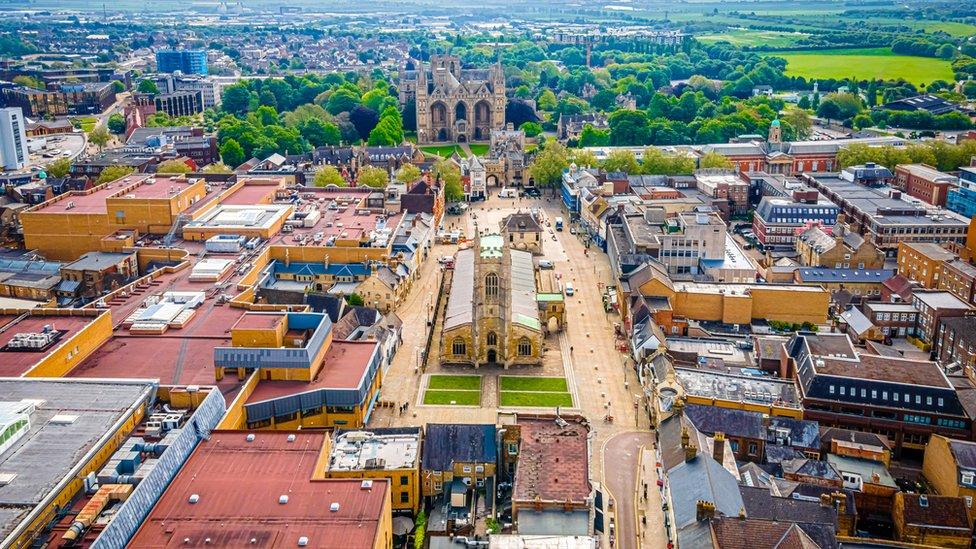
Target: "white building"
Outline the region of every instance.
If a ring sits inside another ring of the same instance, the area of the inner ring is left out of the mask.
[[[0,108],[0,162],[5,170],[17,170],[25,168],[29,160],[28,146],[26,134],[26,124],[21,107]]]

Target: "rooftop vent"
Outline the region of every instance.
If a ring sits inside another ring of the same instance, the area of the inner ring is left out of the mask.
[[[190,504],[196,504],[200,500],[200,496],[197,494],[191,494],[188,500]]]
[[[50,419],[50,423],[60,425],[69,425],[74,423],[78,419],[78,415],[64,414],[57,414]]]
[[[289,434],[287,438],[287,441],[290,442],[294,442],[296,439],[296,435],[294,434]]]
[[[339,502],[334,502],[330,504],[330,511],[333,512],[338,512],[340,508],[340,506]]]
[[[373,483],[372,480],[364,479],[361,484],[361,489],[369,489],[371,488]]]
[[[253,433],[246,435],[246,441],[248,442],[252,442],[255,440],[255,436]]]
[[[289,500],[289,499],[288,495],[281,495],[278,500],[279,504],[287,504]]]
[[[303,547],[307,546],[309,541],[308,537],[306,536],[301,536],[298,540],[298,546]]]

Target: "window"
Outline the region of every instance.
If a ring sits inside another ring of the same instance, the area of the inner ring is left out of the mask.
[[[434,490],[437,491],[441,491],[442,489],[442,482],[437,482],[436,480],[433,484]]]
[[[485,296],[493,298],[498,296],[499,290],[499,281],[498,276],[494,273],[488,273],[485,277]]]
[[[932,406],[931,405],[933,404],[933,400],[931,396],[927,396],[926,399],[926,405]]]
[[[401,486],[405,486],[409,485],[409,477],[405,475],[401,475],[403,476],[400,476],[400,484]]]
[[[939,407],[943,407],[944,405],[944,399],[941,397],[940,396],[937,400],[937,404]]]
[[[842,386],[841,385],[839,389],[840,395],[846,395],[846,387]]]
[[[962,483],[965,484],[973,484],[974,480],[974,473],[970,472],[965,472],[961,474]]]
[[[829,392],[830,394],[834,394],[835,392],[835,387],[834,385],[830,385],[829,388]]]
[[[508,454],[511,455],[516,455],[518,452],[518,445],[517,443],[513,443],[509,442],[507,447],[508,449]]]
[[[410,496],[409,492],[401,492],[400,497],[400,502],[403,503],[409,503]]]
[[[478,473],[484,473],[485,469],[486,468],[482,465],[479,465],[475,466],[475,472]]]
[[[738,441],[732,440],[734,441],[730,441],[730,446],[733,453],[738,453],[739,449],[739,446]]]
[[[456,337],[453,341],[452,346],[452,351],[455,356],[459,356],[466,355],[466,344],[464,340],[460,337]]]
[[[965,500],[966,506],[967,508],[971,508],[973,500],[972,496],[963,496]]]
[[[466,465],[462,467],[463,474],[464,473],[470,473],[472,469],[470,465]]]
[[[755,442],[750,442],[748,445],[748,450],[750,455],[756,455],[758,452],[758,446]]]
[[[531,356],[532,352],[532,344],[530,340],[526,337],[522,337],[519,341],[517,350],[519,356]]]
[[[490,346],[498,345],[497,344],[497,336],[495,332],[489,332],[486,337],[486,344]]]

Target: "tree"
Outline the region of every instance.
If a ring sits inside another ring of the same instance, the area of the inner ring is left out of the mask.
[[[330,113],[334,115],[344,112],[350,112],[356,107],[360,105],[360,97],[353,91],[345,87],[343,87],[336,90],[330,95],[326,104],[326,110]]]
[[[537,109],[544,111],[552,111],[556,108],[558,101],[552,90],[547,88],[537,97]]]
[[[629,175],[640,174],[641,168],[635,156],[631,151],[624,149],[618,149],[612,151],[607,157],[603,164],[603,168],[608,172],[623,172]]]
[[[356,105],[349,114],[349,118],[355,128],[360,139],[368,139],[369,135],[379,122],[379,117],[376,112],[360,105]]]
[[[317,172],[313,180],[313,185],[317,187],[325,187],[329,185],[333,185],[341,187],[348,186],[346,181],[336,167],[331,165],[327,165]]]
[[[441,159],[433,166],[433,173],[445,187],[445,200],[449,202],[457,202],[464,200],[464,193],[461,181],[462,179],[459,167],[452,161],[445,159]]]
[[[301,134],[311,145],[316,147],[328,145],[338,145],[341,140],[341,135],[338,126],[330,122],[323,122],[321,119],[313,118],[302,123],[298,128]]]
[[[192,172],[192,168],[182,161],[173,159],[175,160],[168,160],[161,163],[157,166],[156,173],[163,174],[184,174]]]
[[[221,97],[221,108],[223,111],[242,115],[247,113],[250,107],[252,92],[246,82],[241,82],[224,88]]]
[[[569,166],[569,152],[565,146],[555,141],[546,141],[543,149],[536,156],[529,168],[529,174],[538,186],[543,187],[554,187],[558,185],[561,180],[563,171]]]
[[[406,184],[412,183],[421,177],[421,169],[410,163],[406,163],[395,172],[395,177],[398,182]]]
[[[730,162],[728,158],[718,153],[712,152],[708,152],[702,156],[699,162],[699,167],[703,169],[714,168],[720,168],[729,169],[733,167],[732,163]]]
[[[817,110],[818,115],[829,120],[834,119],[846,120],[855,116],[864,108],[861,99],[857,95],[849,93],[832,93],[825,96],[822,100]]]
[[[226,164],[222,162],[214,162],[204,167],[204,168],[199,171],[203,173],[218,174],[229,174],[233,172],[232,168]]]
[[[140,81],[137,87],[137,91],[140,93],[151,94],[155,95],[160,93],[158,87],[154,81],[147,79],[145,79]]]
[[[599,166],[599,161],[594,153],[585,149],[577,149],[572,152],[571,158],[573,163],[582,168],[587,168]]]
[[[116,134],[120,134],[124,132],[126,128],[126,123],[125,119],[122,115],[118,113],[114,113],[108,118],[107,124],[109,131]]]
[[[112,81],[113,91],[116,93],[120,93],[124,92],[126,88],[124,83],[118,80],[114,80]]]
[[[644,151],[642,166],[642,173],[650,175],[690,175],[694,172],[695,166],[694,159],[686,155],[666,155],[660,149],[654,148],[649,148]]]
[[[126,176],[136,171],[133,167],[117,165],[109,166],[103,169],[96,181],[96,184],[101,184],[116,180]]]
[[[955,48],[950,44],[944,44],[938,48],[935,53],[936,57],[944,59],[952,59],[955,54]]]
[[[808,139],[812,133],[812,123],[809,114],[805,111],[798,108],[788,108],[782,117],[783,121],[789,124],[794,130],[796,139],[801,140]]]
[[[90,142],[98,147],[99,151],[108,143],[111,137],[108,131],[105,127],[99,126],[91,131],[88,137]]]
[[[221,145],[219,150],[222,161],[229,166],[235,167],[244,163],[245,159],[245,153],[240,143],[236,140],[232,138],[229,138]]]
[[[70,158],[60,158],[47,165],[45,169],[48,177],[58,178],[63,177],[68,174],[71,164]]]
[[[357,180],[358,184],[373,188],[385,188],[389,182],[389,176],[386,170],[378,167],[370,166],[365,166],[359,170],[358,176]]]
[[[18,85],[41,90],[45,89],[44,83],[39,79],[32,76],[26,75],[19,75],[12,79],[13,83]]]
[[[586,147],[607,146],[610,142],[610,134],[609,130],[601,130],[596,128],[590,124],[586,124],[581,132],[578,145],[581,147]]]
[[[543,130],[542,126],[536,122],[524,122],[519,128],[524,132],[526,137],[535,137],[541,134]]]
[[[346,298],[348,305],[353,306],[364,306],[365,304],[364,298],[357,293],[350,293]]]

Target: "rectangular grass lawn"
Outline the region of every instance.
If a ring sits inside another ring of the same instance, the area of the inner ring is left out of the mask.
[[[895,79],[902,78],[915,84],[929,83],[938,79],[953,81],[954,76],[949,62],[942,59],[894,54],[889,48],[863,48],[854,49],[795,51],[776,52],[770,55],[777,57],[781,57],[787,60],[786,74],[808,78],[839,78],[854,77],[860,79]]]
[[[557,407],[555,406],[569,407],[573,405],[571,394],[564,392],[520,392],[504,391],[500,393],[500,405],[508,407]]]
[[[447,390],[432,390],[428,389],[425,393],[423,402],[427,405],[452,405],[452,400],[454,405],[465,405],[478,406],[481,402],[481,391]]]
[[[444,145],[440,146],[421,146],[420,149],[422,152],[439,156],[443,158],[448,158],[456,151],[462,157],[467,157],[465,151],[461,149],[461,147],[454,145]]]
[[[443,390],[443,389],[464,390],[481,390],[481,376],[469,375],[431,375],[428,380],[428,389]]]
[[[567,392],[567,384],[565,378],[545,377],[511,376],[502,376],[500,386],[501,391],[533,391],[556,392]]]

